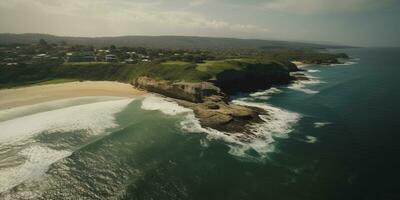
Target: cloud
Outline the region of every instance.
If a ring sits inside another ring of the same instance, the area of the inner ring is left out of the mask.
[[[291,13],[302,14],[307,14],[339,12],[344,12],[359,11],[374,8],[381,6],[390,5],[394,0],[266,0],[264,1],[255,1],[255,6],[268,10]]]
[[[42,30],[46,30],[46,25],[59,23],[60,29],[69,35],[72,30],[77,34],[83,34],[87,35],[97,32],[103,28],[100,35],[116,34],[120,35],[133,34],[181,34],[194,35],[197,33],[218,33],[222,36],[224,32],[234,32],[238,36],[243,33],[252,34],[263,34],[269,31],[267,28],[249,24],[234,23],[210,17],[201,13],[178,8],[172,9],[166,7],[167,2],[170,6],[174,3],[160,0],[151,2],[142,0],[135,1],[121,0],[72,0],[68,1],[60,0],[15,0],[7,3],[4,2],[0,3],[0,10],[5,15],[7,9],[10,14],[9,18],[20,18],[28,16],[27,22],[42,28]],[[188,2],[187,6],[198,6],[208,2],[206,0],[196,0]],[[47,30],[51,29],[53,34],[54,29],[47,27]],[[25,26],[24,23],[19,26]],[[26,32],[31,32],[27,29]]]

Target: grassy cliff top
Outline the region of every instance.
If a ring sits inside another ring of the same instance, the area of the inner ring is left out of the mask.
[[[0,88],[9,87],[34,83],[56,79],[96,80],[105,80],[126,82],[130,82],[141,76],[146,76],[157,79],[162,79],[174,81],[183,81],[194,82],[205,81],[218,78],[223,72],[224,74],[242,71],[246,73],[250,71],[260,73],[274,73],[280,71],[296,71],[297,67],[289,61],[294,60],[299,60],[308,63],[334,63],[339,58],[347,58],[346,54],[333,54],[310,51],[286,51],[280,52],[276,52],[263,55],[242,57],[230,56],[224,59],[210,60],[205,60],[201,63],[188,62],[182,61],[161,61],[146,62],[135,64],[130,64],[99,62],[65,62],[61,59],[55,60],[48,60],[41,62],[34,62],[30,64],[19,64],[15,66],[0,65]]]
[[[45,65],[41,64],[24,66],[0,67],[0,87],[10,87],[32,83],[58,79],[89,80],[106,80],[126,82],[130,82],[140,76],[147,76],[152,78],[176,81],[182,81],[193,82],[206,81],[215,77],[219,74],[231,70],[237,71],[246,70],[249,65],[256,65],[262,68],[268,69],[273,66],[284,66],[275,62],[269,61],[260,62],[252,59],[226,59],[224,60],[212,60],[201,63],[194,63],[179,61],[169,61],[158,63],[121,64],[117,63],[93,62],[60,63],[48,64]]]

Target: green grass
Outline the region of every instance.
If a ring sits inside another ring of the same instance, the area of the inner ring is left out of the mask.
[[[182,66],[189,65],[192,63],[181,61],[168,61],[161,63],[161,65],[166,66]]]
[[[51,63],[47,65],[40,64],[33,66],[25,66],[10,68],[0,68],[0,88],[12,87],[30,84],[51,84],[82,80],[100,80],[117,81],[129,83],[141,76],[147,76],[151,78],[175,81],[181,81],[196,82],[205,81],[216,77],[223,72],[230,71],[241,71],[245,72],[251,68],[257,67],[268,70],[277,64],[273,63],[269,60],[254,58],[234,58],[236,59],[214,60],[208,60],[203,63],[198,64],[194,63],[179,61],[169,61],[161,63],[149,62],[150,63],[127,64],[100,62],[89,62]]]
[[[156,78],[168,80],[173,80],[177,81],[184,80],[182,81],[196,82],[208,80],[208,79],[212,77],[207,73],[205,72],[199,71],[196,69],[197,65],[193,63],[184,62],[180,61],[169,61],[159,64],[154,64],[156,65],[150,67],[144,74],[151,77]]]
[[[199,71],[205,72],[211,74],[209,75],[214,76],[224,71],[229,70],[238,70],[238,71],[243,69],[237,61],[236,62],[232,60],[220,60],[216,61],[205,61],[205,63],[198,64],[196,68]]]
[[[62,64],[65,65],[106,65],[111,63],[105,62],[66,62]]]
[[[46,79],[44,80],[30,81],[21,83],[5,84],[0,84],[0,89],[5,89],[18,88],[30,86],[35,86],[53,84],[58,84],[70,82],[79,81],[81,80],[75,79]]]
[[[43,85],[54,84],[58,84],[70,82],[81,81],[78,79],[54,79],[50,80],[47,80],[39,82],[38,82],[32,85]]]
[[[97,64],[92,62],[89,64],[63,64],[55,69],[56,73],[55,77],[69,79],[67,78],[89,80],[112,80],[124,82],[131,82],[141,76],[147,76],[152,78],[176,81],[183,81],[196,82],[208,80],[211,76],[207,73],[196,70],[196,64],[187,62],[177,61],[168,61],[163,63],[150,63],[128,64],[109,63],[105,64]]]

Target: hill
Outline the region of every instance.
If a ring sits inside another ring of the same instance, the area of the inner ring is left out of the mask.
[[[179,36],[130,36],[108,37],[67,37],[44,34],[34,34],[30,33],[26,34],[18,34],[0,33],[0,45],[19,44],[28,44],[37,43],[40,39],[44,39],[49,43],[56,43],[65,42],[70,45],[86,45],[98,47],[110,46],[111,45],[134,47],[158,48],[181,49],[202,49],[206,50],[217,49],[258,49],[281,48],[341,48],[345,46],[341,46],[317,44],[299,42],[277,41],[270,40],[248,39],[225,38],[203,37]]]

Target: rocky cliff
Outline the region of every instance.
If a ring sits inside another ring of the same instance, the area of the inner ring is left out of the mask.
[[[133,81],[134,86],[148,91],[156,93],[172,98],[182,106],[192,109],[203,126],[213,128],[222,131],[232,133],[242,132],[252,134],[248,125],[263,122],[259,115],[267,115],[266,111],[258,108],[237,105],[229,102],[229,94],[233,94],[237,92],[245,92],[254,91],[260,89],[266,89],[273,84],[288,84],[294,78],[290,76],[290,72],[298,71],[298,68],[292,63],[271,62],[267,63],[236,62],[237,68],[225,70],[215,75],[215,78],[209,82],[205,81],[201,82],[188,82],[163,80],[147,77],[140,77]]]
[[[260,114],[266,114],[265,111],[258,108],[247,107],[229,103],[227,96],[217,87],[208,82],[193,83],[183,82],[175,82],[163,80],[158,80],[147,77],[140,77],[132,83],[135,87],[144,89],[148,91],[157,93],[175,99],[176,102],[182,106],[192,109],[199,120],[202,126],[212,128],[226,132],[246,132],[250,133],[250,131],[246,129],[246,125],[250,123],[255,123],[263,121],[259,117]]]
[[[138,77],[133,83],[134,86],[138,88],[144,89],[148,91],[164,95],[168,97],[184,100],[192,102],[197,103],[203,102],[206,97],[214,95],[221,96],[225,96],[218,87],[214,86],[212,83],[206,82],[193,83],[189,82],[176,82],[164,80],[158,80],[147,77]]]
[[[233,94],[239,92],[247,92],[254,91],[260,89],[265,89],[274,84],[288,84],[293,79],[290,75],[290,71],[297,71],[297,67],[293,66],[285,65],[280,63],[264,64],[254,64],[246,63],[246,68],[240,71],[236,70],[227,70],[220,73],[216,76],[215,85],[219,87],[224,92],[228,94]]]

